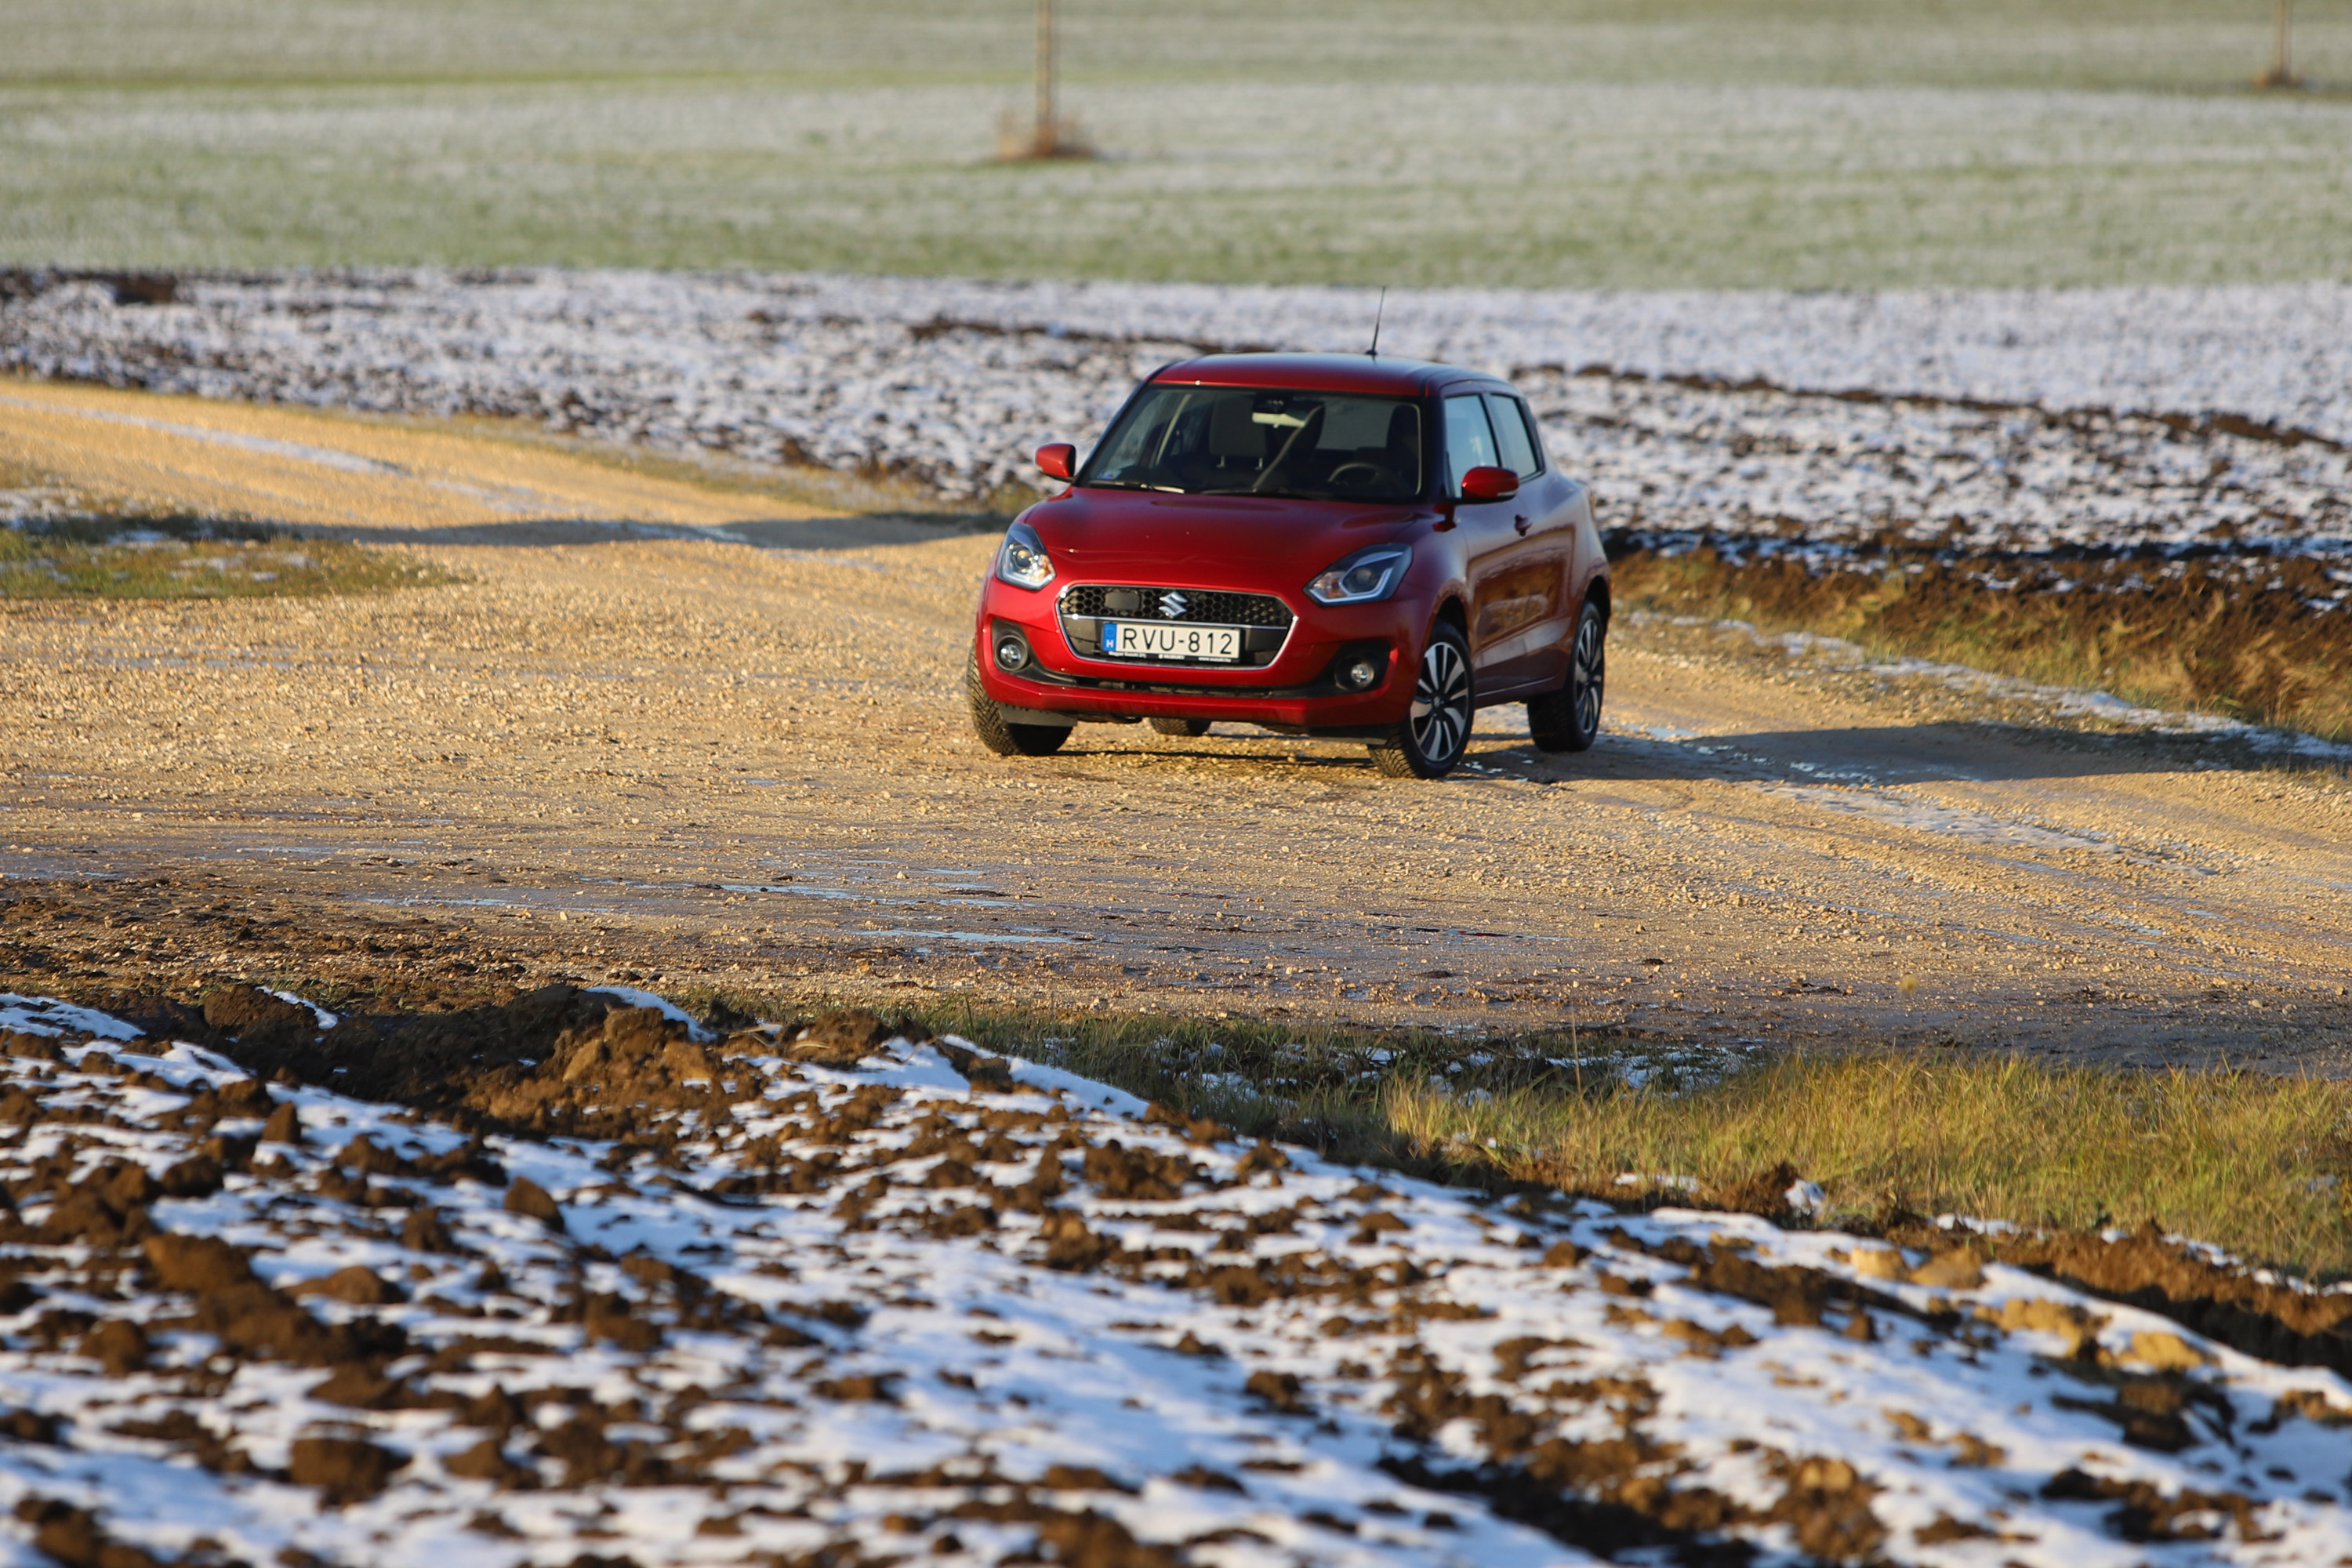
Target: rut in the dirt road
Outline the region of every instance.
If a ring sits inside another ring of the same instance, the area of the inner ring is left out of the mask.
[[[243,1074],[215,1049],[148,1039],[103,1015],[21,997],[7,1004],[0,1370],[0,1489],[16,1538],[68,1563],[608,1562],[1014,1563],[1559,1563],[1598,1550],[1719,1563],[1781,1551],[1821,1561],[1959,1562],[1979,1542],[2026,1564],[2120,1563],[2161,1544],[2184,1562],[2320,1561],[2352,1549],[2332,1427],[2352,1419],[2352,1393],[2336,1373],[2265,1363],[2169,1318],[1998,1263],[1966,1228],[1919,1226],[1890,1243],[1780,1227],[1761,1217],[1460,1192],[1242,1141],[1063,1073],[893,1031],[869,1014],[713,1033],[668,1007],[564,989],[480,1020],[503,1058],[453,1073],[436,1115]],[[2179,1247],[2078,1240],[2039,1262],[2117,1295],[2227,1287],[2231,1272]],[[326,1037],[252,997],[218,999],[220,1047],[319,1064]],[[2233,1309],[2335,1340],[2326,1298],[2238,1290]],[[1808,1198],[1780,1172],[1753,1195],[1791,1220]]]

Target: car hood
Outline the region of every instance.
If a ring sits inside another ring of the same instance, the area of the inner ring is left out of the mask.
[[[1354,550],[1392,540],[1434,514],[1418,506],[1075,489],[1024,513],[1065,579],[1291,591]]]

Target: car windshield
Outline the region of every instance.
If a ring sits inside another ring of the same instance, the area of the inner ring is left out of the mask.
[[[1154,384],[1132,401],[1076,482],[1083,485],[1204,494],[1258,495],[1364,502],[1411,500],[1422,494],[1423,437],[1421,407],[1407,398],[1309,391]]]

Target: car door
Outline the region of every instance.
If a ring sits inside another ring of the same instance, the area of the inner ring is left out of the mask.
[[[1574,609],[1571,581],[1577,535],[1577,488],[1546,465],[1529,412],[1517,396],[1490,391],[1485,396],[1501,464],[1518,475],[1521,488],[1512,505],[1514,531],[1522,542],[1514,552],[1510,584],[1515,597],[1510,615],[1516,644],[1508,658],[1517,678],[1547,690],[1566,678]]]
[[[1477,693],[1482,702],[1526,685],[1527,628],[1539,620],[1556,588],[1547,589],[1528,552],[1528,514],[1519,500],[1479,503],[1460,499],[1462,476],[1475,467],[1504,465],[1484,395],[1472,392],[1447,395],[1442,400],[1449,490],[1457,527],[1462,528],[1470,594],[1468,637]]]

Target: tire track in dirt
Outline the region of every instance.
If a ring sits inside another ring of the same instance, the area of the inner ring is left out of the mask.
[[[2351,1037],[2348,794],[2220,746],[2160,736],[2094,733],[1922,683],[1837,676],[1661,625],[1619,628],[1608,737],[1581,758],[1534,753],[1516,707],[1486,713],[1465,773],[1433,787],[1380,781],[1352,746],[1236,735],[1173,742],[1136,727],[1088,727],[1059,758],[1006,763],[971,740],[956,689],[972,591],[993,542],[917,521],[826,517],[744,490],[654,478],[543,447],[299,412],[10,383],[0,399],[0,456],[152,505],[267,514],[419,551],[467,581],[376,598],[9,605],[0,616],[0,703],[19,718],[0,769],[0,867],[50,902],[12,922],[10,964],[99,984],[251,968],[356,980],[382,967],[383,931],[433,931],[496,971],[775,990],[1437,1025],[1469,1031],[1605,1027],[1670,1044],[1959,1039],[2122,1059],[2231,1057],[2327,1068]],[[142,911],[129,937],[86,918],[110,902]],[[217,940],[223,921],[259,930],[262,945]],[[498,510],[520,488],[550,504]]]

